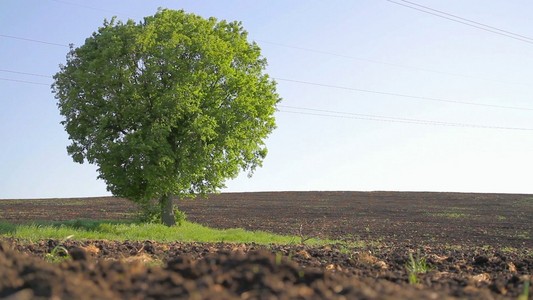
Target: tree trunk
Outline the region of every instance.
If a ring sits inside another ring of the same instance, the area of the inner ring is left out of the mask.
[[[160,201],[161,209],[161,220],[163,224],[170,227],[171,226],[175,226],[176,224],[174,212],[173,202],[171,198],[168,194],[166,194],[161,197]]]

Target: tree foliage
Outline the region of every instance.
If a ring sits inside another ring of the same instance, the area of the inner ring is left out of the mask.
[[[99,177],[106,182],[108,190],[117,196],[124,197],[142,204],[158,198],[163,212],[168,211],[171,196],[181,198],[215,192],[224,186],[225,180],[236,177],[241,170],[252,172],[260,165],[268,152],[263,141],[275,127],[274,113],[280,98],[276,92],[275,83],[265,72],[266,62],[256,44],[248,42],[247,33],[239,22],[218,21],[214,18],[207,19],[181,11],[161,10],[140,22],[108,20],[78,48],[71,47],[66,63],[54,77],[53,90],[57,99],[62,121],[71,141],[67,151],[77,163],[89,162],[98,166]]]

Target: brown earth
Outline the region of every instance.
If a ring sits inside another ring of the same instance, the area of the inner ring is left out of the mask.
[[[239,227],[249,229],[301,235],[303,239],[314,236],[357,242],[318,247],[301,245],[279,246],[183,243],[162,244],[149,241],[136,242],[92,241],[22,241],[4,238],[0,251],[0,297],[15,299],[51,298],[148,299],[176,298],[219,299],[444,299],[464,298],[473,299],[514,299],[525,294],[525,282],[532,282],[533,264],[533,195],[431,193],[351,192],[290,192],[286,193],[252,193],[215,195],[206,200],[176,202],[192,221],[219,228]],[[127,201],[111,198],[79,199],[0,200],[0,220],[15,222],[42,220],[90,219],[129,219],[136,209]],[[426,259],[431,268],[428,273],[418,275],[418,284],[409,284],[409,275],[406,269],[410,254]],[[41,259],[58,246],[66,247],[72,258],[60,264],[51,264]]]

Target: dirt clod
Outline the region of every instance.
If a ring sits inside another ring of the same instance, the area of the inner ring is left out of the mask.
[[[191,221],[218,228],[242,228],[287,234],[336,239],[344,242],[327,246],[185,243],[160,243],[152,241],[57,240],[25,241],[9,238],[0,238],[0,299],[304,299],[518,299],[529,282],[529,295],[533,295],[533,224],[529,218],[533,213],[530,195],[433,193],[347,192],[316,192],[302,193],[284,192],[279,193],[227,194],[217,195],[208,200],[186,201],[177,203],[187,214]],[[116,198],[94,198],[90,199],[42,199],[27,201],[0,201],[0,219],[10,222],[46,220],[101,219],[131,219],[133,211],[132,203]],[[428,263],[428,269],[411,274],[406,266],[410,261],[409,254]],[[54,264],[44,259],[54,255],[60,258]],[[411,284],[414,275],[417,283]]]

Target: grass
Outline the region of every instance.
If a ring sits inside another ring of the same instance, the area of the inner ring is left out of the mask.
[[[408,277],[410,285],[411,284],[416,284],[419,282],[418,275],[420,274],[424,274],[430,271],[432,268],[428,263],[427,265],[426,259],[425,257],[421,257],[419,252],[417,252],[417,257],[413,257],[412,253],[409,253],[409,261],[406,265],[406,268],[408,272]]]
[[[524,284],[524,288],[522,293],[519,295],[518,300],[528,300],[529,298],[529,287],[530,283],[529,278]]]
[[[520,231],[516,232],[513,236],[513,237],[521,239],[529,240],[531,237],[530,238],[530,233],[527,231]]]
[[[533,206],[533,197],[528,197],[526,198],[525,198],[518,200],[514,202],[514,206]]]
[[[269,244],[297,244],[300,237],[280,235],[261,231],[247,231],[243,229],[214,229],[198,224],[186,221],[180,227],[169,227],[159,224],[127,222],[97,221],[79,221],[37,223],[17,225],[6,223],[0,223],[0,236],[17,238],[25,240],[62,239],[66,236],[75,236],[77,240],[101,239],[122,241],[126,240],[137,241],[151,240],[161,242],[171,242],[175,241],[190,242],[209,242],[246,243]],[[315,245],[330,244],[336,241],[316,239],[309,239],[305,243]]]
[[[441,213],[436,213],[432,214],[433,216],[446,218],[453,219],[457,219],[469,217],[469,215],[465,213],[457,212],[443,212]]]
[[[67,249],[65,247],[61,246],[57,246],[49,253],[45,254],[44,259],[49,262],[55,263],[59,263],[65,260],[69,260],[69,253]]]

